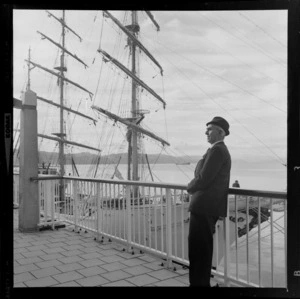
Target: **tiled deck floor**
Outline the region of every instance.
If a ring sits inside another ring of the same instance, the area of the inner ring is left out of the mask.
[[[18,209],[14,209],[14,287],[33,287],[88,286],[181,286],[185,287],[189,285],[188,274],[188,270],[176,265],[177,269],[176,271],[161,266],[162,260],[147,254],[140,254],[137,249],[134,255],[122,251],[123,247],[119,244],[115,242],[109,243],[102,243],[95,241],[92,234],[83,232],[77,233],[73,232],[73,226],[67,226],[54,231],[48,230],[30,233],[21,233],[18,229]]]

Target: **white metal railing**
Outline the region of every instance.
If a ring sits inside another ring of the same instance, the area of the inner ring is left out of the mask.
[[[59,196],[61,177],[45,176],[39,176],[39,184],[41,216],[41,225],[45,224],[54,226],[59,221],[74,224],[75,230],[84,229],[95,233],[95,237],[101,242],[105,237],[123,244],[129,252],[135,248],[156,255],[166,260],[166,266],[171,267],[174,262],[189,266],[187,241],[189,221],[188,205],[189,199],[185,185],[178,185],[159,183],[107,180],[70,177],[64,177],[64,200]],[[230,189],[228,200],[228,217],[217,222],[214,237],[213,275],[222,278],[226,286],[283,287],[287,286],[286,257],[287,232],[286,193],[282,192],[268,192],[240,189]]]

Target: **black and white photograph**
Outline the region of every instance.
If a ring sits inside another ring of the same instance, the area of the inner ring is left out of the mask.
[[[177,9],[117,9],[24,7],[15,5],[12,10],[12,66],[13,118],[7,113],[4,118],[13,125],[10,138],[5,138],[6,146],[11,142],[10,158],[12,174],[13,230],[13,290],[48,287],[198,287],[222,290],[251,289],[252,294],[261,289],[281,290],[286,297],[289,284],[295,295],[295,283],[300,277],[299,261],[292,270],[288,257],[288,225],[289,221],[288,202],[288,169],[297,170],[297,163],[289,168],[288,147],[291,103],[289,94],[294,83],[289,61],[289,38],[296,29],[289,27],[289,6],[253,7],[224,9],[225,5],[181,10]]]

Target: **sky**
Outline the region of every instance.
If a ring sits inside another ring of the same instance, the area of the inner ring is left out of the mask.
[[[209,146],[205,134],[206,124],[215,116],[223,116],[230,123],[230,135],[224,138],[234,160],[254,161],[270,160],[277,164],[286,163],[287,158],[287,10],[275,10],[271,11],[151,11],[160,26],[159,32],[144,12],[139,12],[140,40],[163,67],[164,71],[162,77],[157,69],[142,52],[139,57],[144,64],[139,64],[141,78],[166,101],[166,109],[146,91],[141,92],[141,109],[149,111],[143,121],[144,127],[165,139],[172,145],[162,152],[177,155],[203,155]],[[121,37],[111,19],[103,18],[101,11],[66,11],[66,23],[83,38],[82,42],[69,31],[66,46],[70,52],[74,53],[89,65],[88,71],[80,63],[74,62],[69,56],[67,77],[81,84],[94,93],[93,98],[71,87],[66,96],[68,107],[75,107],[89,114],[91,104],[125,116],[129,112],[121,104],[121,99],[129,102],[126,90],[130,85],[130,80],[108,62],[104,64],[101,54],[96,51],[99,47],[119,59],[123,59],[129,50],[120,41]],[[28,71],[26,61],[30,47],[32,61],[51,68],[58,65],[58,53],[54,46],[46,40],[42,40],[37,30],[59,42],[61,28],[58,23],[43,10],[13,10],[13,71],[14,97],[19,99],[26,87]],[[112,133],[107,129],[109,120],[93,111],[90,115],[98,119],[103,134],[99,137],[91,124],[85,125],[81,122],[71,122],[65,126],[76,131],[81,142],[101,147],[109,142],[115,150],[127,150],[126,143],[114,144],[111,138]],[[36,68],[31,71],[31,89],[41,96],[53,100],[58,97],[56,77],[48,75],[45,77],[52,82],[46,85],[43,72]],[[54,114],[44,105],[39,103],[38,112],[44,122],[39,123],[39,131],[45,132],[58,130],[58,122],[53,118],[57,109],[52,108]],[[157,143],[150,140],[149,153],[157,151]],[[124,11],[110,11],[119,20],[123,19]],[[63,16],[61,11],[49,10],[58,17]],[[119,136],[127,134],[120,124]],[[120,79],[111,80],[110,72]],[[116,92],[124,89],[124,93],[120,96]],[[118,84],[112,92],[113,83]],[[16,111],[15,124],[18,120],[18,115]]]

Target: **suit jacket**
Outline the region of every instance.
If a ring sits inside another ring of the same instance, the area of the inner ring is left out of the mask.
[[[187,189],[188,193],[192,194],[189,209],[193,214],[207,214],[209,215],[227,217],[227,199],[230,179],[231,157],[227,148],[223,141],[216,144],[210,149],[207,152],[197,164],[194,174],[194,179],[188,184]]]

